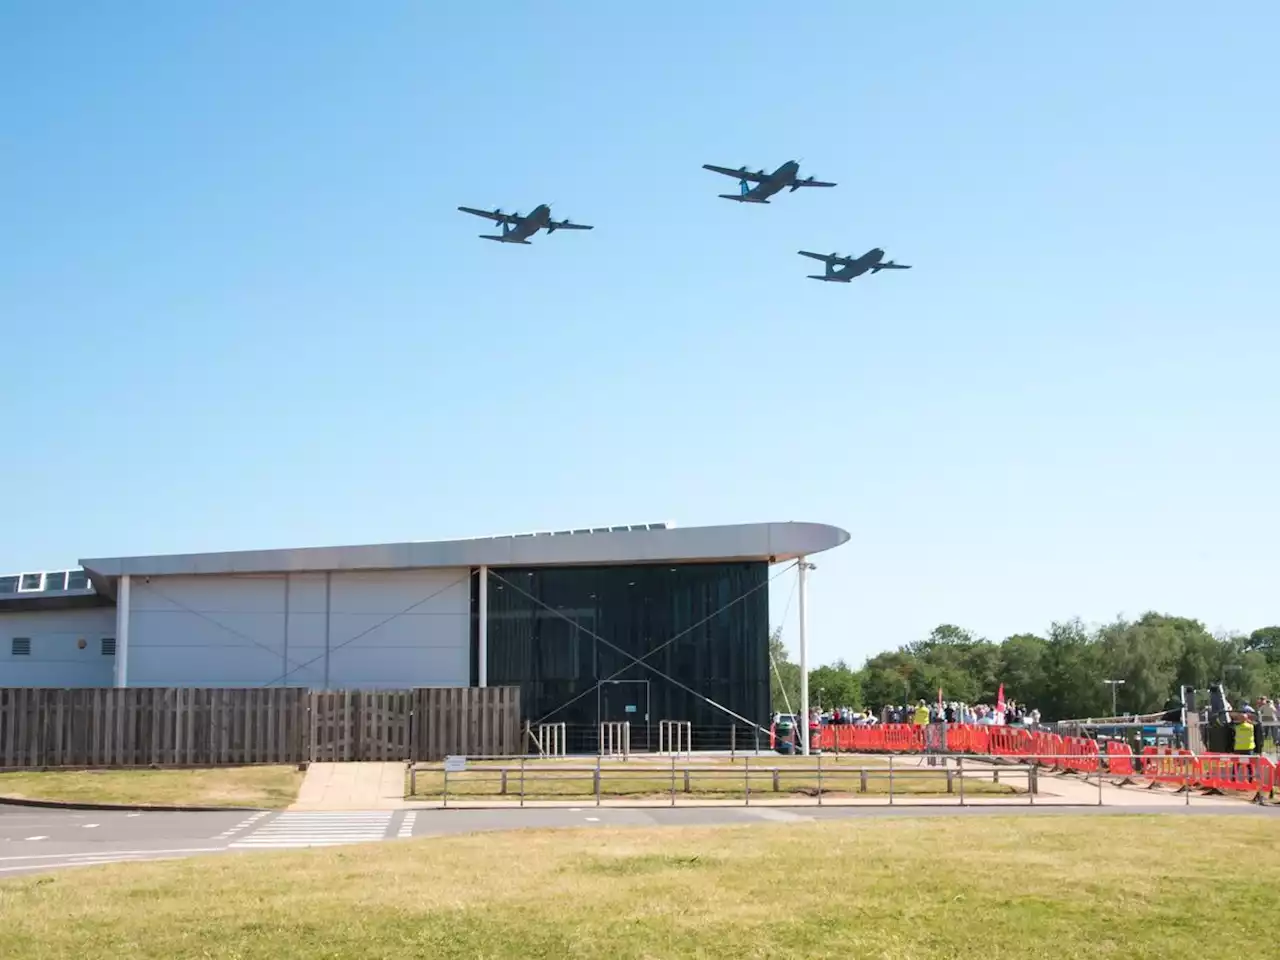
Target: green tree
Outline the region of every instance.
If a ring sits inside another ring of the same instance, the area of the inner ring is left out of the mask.
[[[1245,641],[1245,648],[1250,651],[1256,651],[1262,653],[1270,664],[1280,664],[1280,626],[1270,626],[1254,630]]]
[[[810,696],[814,703],[818,702],[819,690],[823,707],[850,707],[856,709],[862,709],[862,679],[859,672],[853,670],[842,660],[837,660],[833,664],[821,666],[810,671],[809,680]]]
[[[1049,644],[1044,638],[1031,634],[1017,634],[1007,638],[1000,647],[999,679],[1004,685],[1008,696],[1020,702],[1035,706],[1041,705],[1046,700],[1047,690],[1045,670]]]
[[[769,637],[770,671],[770,696],[772,710],[776,712],[788,712],[788,703],[791,712],[797,712],[800,708],[800,670],[798,665],[791,662],[781,638],[782,629],[779,625]]]

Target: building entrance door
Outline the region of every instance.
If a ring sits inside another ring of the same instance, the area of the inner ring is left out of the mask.
[[[599,722],[630,722],[632,748],[648,751],[653,748],[650,741],[650,680],[613,680],[601,682],[598,687],[599,699]]]

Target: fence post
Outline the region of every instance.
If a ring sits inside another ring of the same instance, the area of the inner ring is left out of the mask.
[[[780,775],[778,767],[774,767],[772,771],[772,788],[775,793],[779,792],[780,788]]]
[[[525,798],[525,757],[520,757],[520,806],[523,807]]]
[[[889,753],[889,790],[888,799],[889,805],[893,805],[894,799],[894,755]]]
[[[965,806],[965,801],[964,785],[965,781],[963,767],[963,762],[964,756],[957,757],[957,774],[959,782],[959,790],[960,806]]]
[[[744,758],[744,806],[749,806],[750,788],[750,758]]]
[[[675,807],[676,799],[676,759],[673,754],[671,758],[671,806]]]
[[[594,789],[596,806],[600,806],[601,800],[601,757],[597,756],[596,767],[594,773]]]
[[[730,745],[731,761],[736,760],[736,723],[731,725],[730,738]]]
[[[860,768],[860,792],[865,794],[868,789],[868,776],[866,766]]]
[[[501,778],[500,795],[506,796],[508,792],[508,771],[505,766],[501,771]]]
[[[822,805],[823,786],[822,763],[822,753],[821,750],[818,754],[817,766],[818,780],[818,806]]]

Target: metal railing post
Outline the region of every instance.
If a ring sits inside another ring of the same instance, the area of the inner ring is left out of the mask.
[[[894,755],[889,753],[889,790],[888,799],[889,805],[893,805],[894,801]]]
[[[821,751],[818,754],[817,766],[818,782],[818,805],[822,806],[823,786],[822,755]]]
[[[749,806],[750,788],[750,758],[744,758],[744,806]]]
[[[671,761],[671,806],[675,807],[676,801],[676,759],[673,754]]]
[[[959,803],[961,807],[965,806],[965,779],[963,767],[964,756],[957,757],[957,773],[959,784]]]
[[[443,783],[442,806],[447,808],[448,800],[449,774],[447,765],[446,764],[443,774]]]
[[[521,756],[520,761],[520,806],[523,807],[525,799],[525,758]]]
[[[598,756],[596,763],[596,768],[594,772],[594,788],[596,807],[600,806],[601,800],[601,762],[602,758]]]

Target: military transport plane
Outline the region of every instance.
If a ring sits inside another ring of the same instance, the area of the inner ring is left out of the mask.
[[[527,216],[503,213],[500,209],[489,211],[462,206],[458,207],[459,211],[490,219],[502,225],[502,235],[478,235],[482,238],[507,243],[530,244],[529,238],[545,227],[549,235],[559,229],[580,230],[591,230],[592,226],[573,223],[568,219],[556,222],[551,217],[549,204],[540,204]]]
[[[721,174],[738,178],[740,182],[740,194],[721,194],[720,197],[746,203],[769,203],[769,198],[789,186],[792,193],[801,187],[835,187],[835,183],[818,181],[812,176],[802,180],[798,175],[799,165],[797,161],[789,160],[770,174],[762,170],[752,173],[744,166],[736,170],[704,163],[703,168]]]
[[[909,269],[910,265],[900,265],[891,260],[884,261],[885,250],[874,248],[858,258],[842,257],[835,253],[824,255],[806,251],[797,251],[800,255],[823,261],[827,267],[824,275],[808,275],[809,278],[832,282],[847,282],[869,271],[874,274],[884,269]]]

